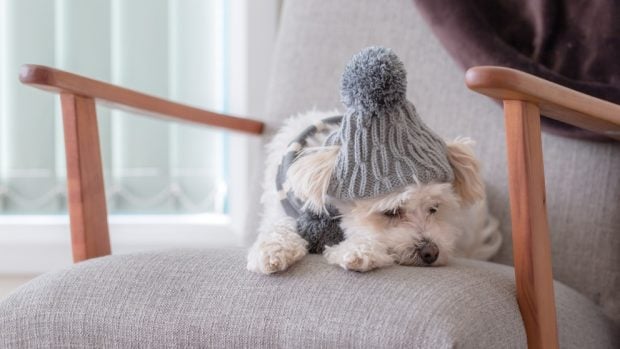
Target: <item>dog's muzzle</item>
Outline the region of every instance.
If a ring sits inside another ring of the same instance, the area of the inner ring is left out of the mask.
[[[430,266],[438,259],[439,253],[439,248],[435,243],[427,239],[423,239],[425,240],[419,241],[415,244],[405,248],[390,251],[396,262],[401,265],[426,266]]]
[[[418,248],[418,253],[420,257],[425,264],[430,265],[436,261],[438,257],[439,253],[439,249],[435,243],[431,241],[425,240]]]

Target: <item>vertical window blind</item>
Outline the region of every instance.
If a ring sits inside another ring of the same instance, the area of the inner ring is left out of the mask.
[[[17,78],[20,65],[26,63],[47,65],[200,107],[223,112],[228,111],[229,41],[230,17],[227,0],[2,0],[0,4],[0,214],[60,213],[66,210],[66,176],[60,108],[57,96],[21,85]],[[98,107],[98,119],[109,211],[113,213],[189,213],[202,212],[225,213],[227,205],[228,172],[227,167],[228,137],[225,133],[211,129],[170,122]]]

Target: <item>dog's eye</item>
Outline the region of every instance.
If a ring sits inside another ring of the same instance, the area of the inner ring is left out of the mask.
[[[439,205],[437,205],[439,204],[435,205],[429,208],[428,213],[432,215],[436,213],[438,211]]]
[[[392,210],[383,211],[382,213],[385,217],[392,218],[400,218],[400,217],[402,213],[402,209],[400,208],[390,209]]]

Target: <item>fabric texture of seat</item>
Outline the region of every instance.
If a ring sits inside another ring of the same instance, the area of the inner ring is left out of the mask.
[[[490,209],[502,224],[504,243],[495,262],[512,265],[512,251],[503,113],[500,105],[488,98],[468,90],[464,83],[464,74],[434,36],[411,0],[395,0],[388,3],[369,0],[310,0],[284,2],[266,113],[270,129],[275,129],[281,120],[289,116],[315,108],[321,110],[343,109],[339,99],[340,76],[348,60],[363,47],[377,45],[392,48],[403,61],[408,72],[407,96],[415,105],[423,120],[443,138],[452,139],[458,136],[469,136],[477,142],[475,150],[482,162]],[[554,277],[590,298],[620,325],[620,213],[620,143],[600,143],[568,139],[545,134],[543,141],[549,223],[551,233]]]
[[[284,274],[267,276],[251,273],[245,269],[245,250],[183,250],[112,256],[87,261],[61,271],[44,275],[22,287],[0,304],[0,348],[59,347],[157,347],[336,348],[352,347],[419,348],[516,348],[525,346],[525,335],[515,298],[515,290],[512,268],[496,264],[461,260],[448,267],[424,268],[395,266],[367,273],[349,272],[327,264],[321,256],[310,255]],[[556,283],[560,343],[563,348],[615,348],[620,343],[611,336],[610,323],[594,304],[568,287]]]

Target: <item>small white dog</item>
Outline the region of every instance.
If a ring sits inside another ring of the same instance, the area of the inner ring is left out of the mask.
[[[369,48],[355,56],[343,75],[342,97],[347,110],[341,124],[329,124],[321,121],[338,113],[309,112],[288,119],[269,145],[262,202],[264,210],[258,238],[249,251],[247,267],[250,271],[268,274],[285,270],[308,254],[309,246],[298,230],[299,224],[284,210],[282,202],[290,192],[303,202],[303,210],[324,215],[330,207],[337,210],[343,240],[331,245],[318,247],[328,262],[349,270],[363,272],[396,264],[418,266],[443,266],[454,256],[488,260],[496,253],[502,243],[497,220],[488,213],[483,182],[479,173],[479,164],[473,153],[470,139],[460,138],[446,144],[439,140],[432,140],[433,134],[419,121],[414,108],[404,97],[406,81],[401,63],[389,49]],[[299,155],[286,171],[284,189],[278,190],[275,179],[281,169],[282,159],[293,150]],[[295,139],[311,125],[318,131],[305,139],[303,151]],[[404,164],[412,164],[410,174]],[[422,144],[410,146],[419,140]]]

